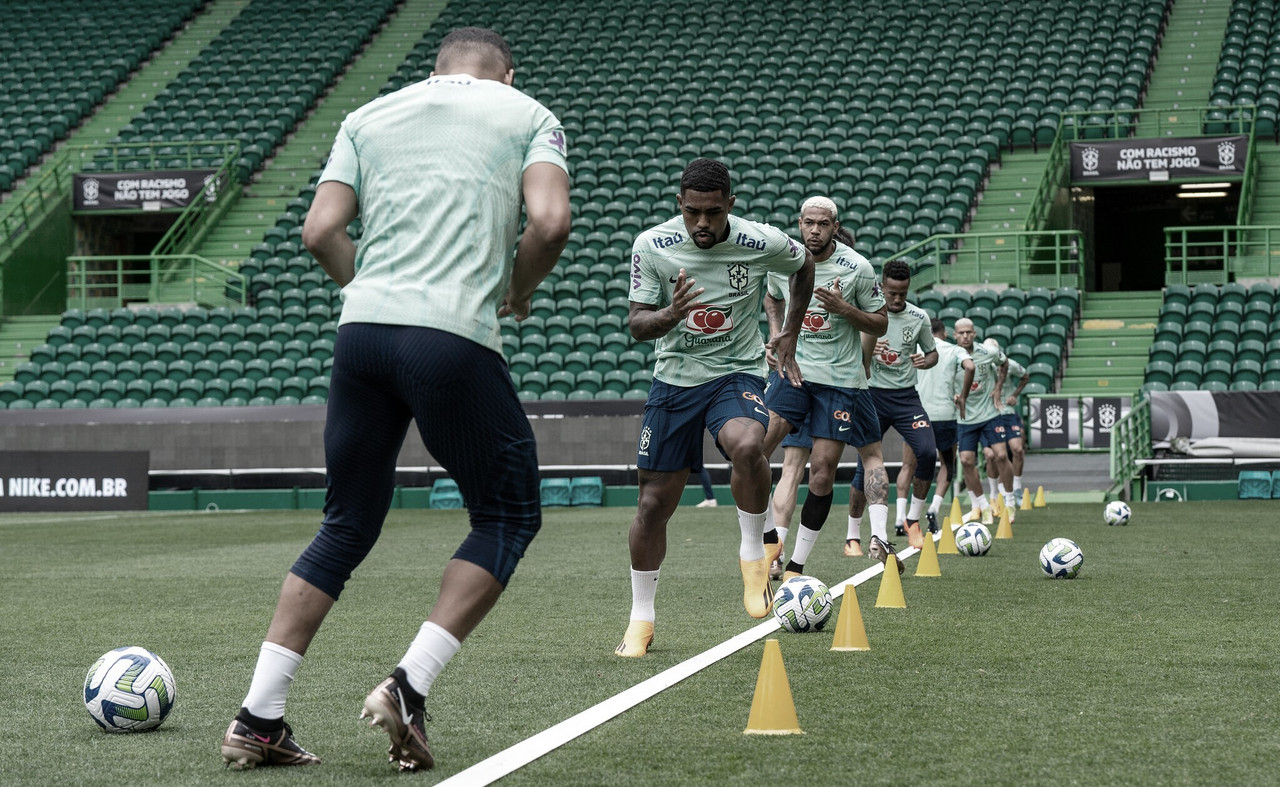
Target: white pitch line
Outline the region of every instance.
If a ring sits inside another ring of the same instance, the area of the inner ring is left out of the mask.
[[[654,676],[478,763],[437,784],[440,785],[488,785],[540,757],[595,728],[666,689],[778,630],[781,625],[774,617]],[[884,564],[877,563],[831,588],[833,599],[841,597],[846,585],[851,582],[856,586],[883,572]],[[901,559],[917,554],[918,550],[907,548],[898,553]]]

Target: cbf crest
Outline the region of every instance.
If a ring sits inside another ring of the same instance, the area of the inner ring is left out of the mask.
[[[1046,408],[1045,415],[1046,424],[1050,429],[1057,430],[1063,428],[1065,409],[1058,405],[1052,405]]]
[[[1219,162],[1222,168],[1229,168],[1233,166],[1236,158],[1236,146],[1234,142],[1229,140],[1225,140],[1218,143],[1217,149]]]
[[[726,271],[728,275],[728,280],[731,287],[738,294],[743,294],[747,289],[749,282],[749,266],[740,262],[726,264]]]

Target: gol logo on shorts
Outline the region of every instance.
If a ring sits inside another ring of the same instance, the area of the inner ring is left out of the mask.
[[[913,421],[912,425],[912,429],[930,428],[930,425],[928,420],[921,419]]]
[[[851,414],[847,411],[837,410],[833,412],[833,416],[836,420],[847,423],[851,423]]]
[[[743,398],[747,399],[760,406],[764,406],[764,403],[761,397],[749,391],[744,391],[742,394]]]

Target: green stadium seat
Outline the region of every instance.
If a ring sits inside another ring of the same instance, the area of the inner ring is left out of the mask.
[[[568,506],[572,504],[572,483],[570,478],[543,478],[540,483],[540,489],[541,505],[545,507],[550,506]]]
[[[1203,374],[1203,365],[1201,362],[1192,360],[1181,360],[1174,365],[1174,383],[1184,382],[1190,383],[1194,386],[1198,386],[1201,381]]]
[[[1173,364],[1165,361],[1153,360],[1146,365],[1144,372],[1144,380],[1148,383],[1156,382],[1166,386],[1170,385],[1173,381],[1175,370]]]
[[[1178,350],[1178,345],[1172,342],[1164,341],[1158,341],[1152,343],[1149,349],[1149,361],[1159,361],[1171,364],[1177,360]],[[1209,357],[1213,357],[1213,349],[1211,348]]]
[[[1207,357],[1207,349],[1204,342],[1195,340],[1185,340],[1178,346],[1178,361],[1186,360],[1204,363]]]

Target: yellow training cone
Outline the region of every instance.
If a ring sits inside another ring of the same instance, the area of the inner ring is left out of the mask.
[[[845,587],[832,644],[830,651],[866,651],[870,648],[856,595],[855,584],[847,583]]]
[[[1001,513],[996,533],[994,539],[1013,539],[1010,517],[1010,513],[1006,510]]]
[[[940,577],[941,575],[932,533],[925,533],[924,543],[921,548],[916,570],[914,576],[921,577]]]
[[[777,735],[804,734],[799,727],[797,715],[782,659],[778,639],[767,639],[745,734]]]
[[[993,515],[1000,516],[1003,510],[1004,506],[1003,500],[1001,495],[994,495],[992,498],[992,507]]]
[[[958,496],[953,496],[953,498],[949,515],[952,526],[957,526],[963,522],[963,514]]]
[[[951,524],[951,518],[944,519],[937,548],[937,553],[941,555],[959,555],[955,540],[954,530]]]
[[[1020,510],[1027,511],[1032,510],[1033,507],[1032,502],[1032,495],[1029,489],[1022,489],[1022,498]]]
[[[897,565],[897,556],[892,554],[887,556],[885,563],[876,603],[876,607],[895,608],[905,608],[906,606]]]
[[[1037,490],[1033,505],[1036,508],[1047,507],[1043,485],[1040,485]]]

